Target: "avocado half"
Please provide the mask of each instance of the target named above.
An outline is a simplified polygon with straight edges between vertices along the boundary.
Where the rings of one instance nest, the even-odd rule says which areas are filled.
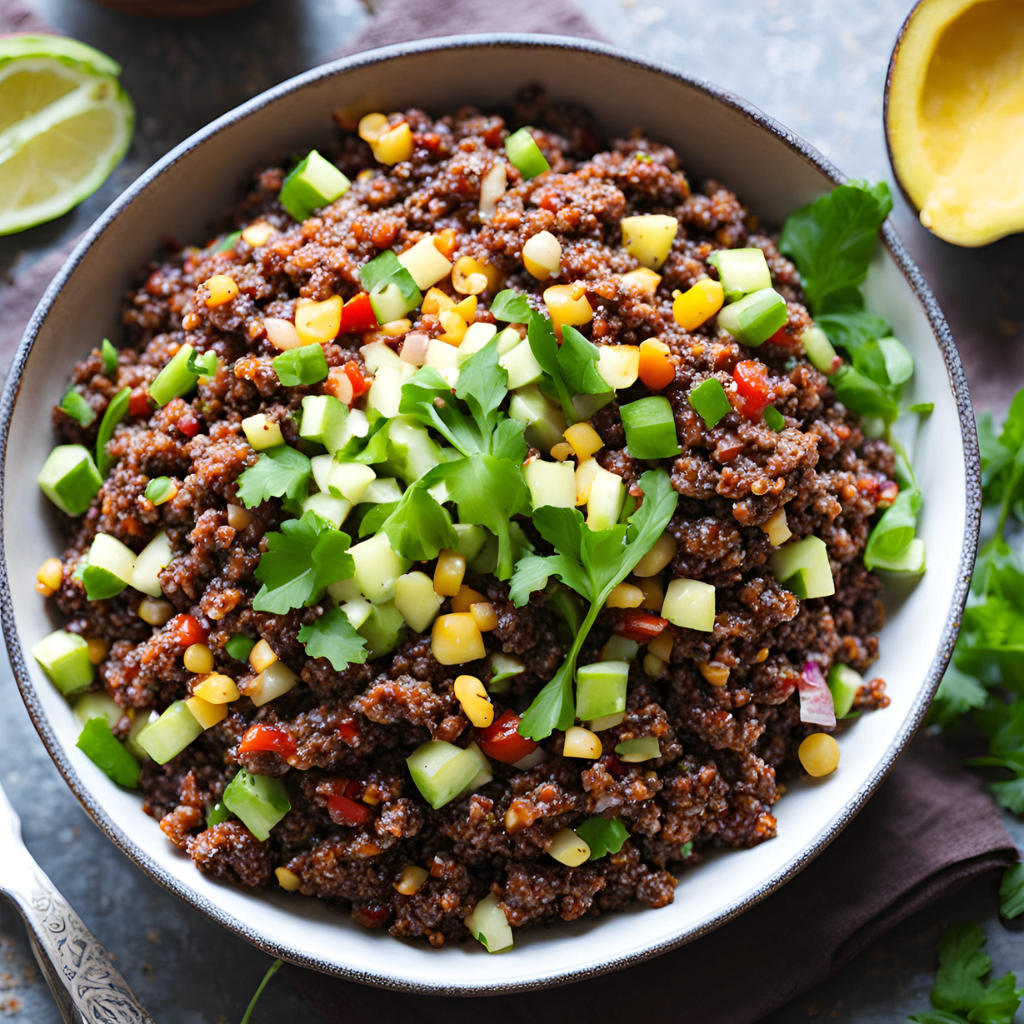
[[[888,68],[884,119],[890,159],[899,184],[918,212],[923,225],[942,239],[961,246],[981,246],[1024,229],[1024,0],[919,0],[902,26]]]

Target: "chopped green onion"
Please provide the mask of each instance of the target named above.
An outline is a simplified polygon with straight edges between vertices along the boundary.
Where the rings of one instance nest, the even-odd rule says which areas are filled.
[[[247,662],[251,652],[255,646],[257,641],[242,634],[234,634],[228,640],[225,645],[225,649],[228,655],[234,659],[243,662]]]
[[[615,748],[616,754],[620,760],[626,763],[638,763],[658,758],[661,754],[659,740],[654,737],[640,737],[619,742]]]
[[[117,425],[127,414],[129,408],[131,396],[131,387],[124,387],[109,402],[101,421],[97,436],[96,449],[96,462],[98,470],[102,477],[106,477],[116,460],[106,452],[106,445],[110,440]]]
[[[287,175],[282,184],[279,196],[281,204],[295,220],[300,222],[309,218],[318,209],[330,204],[350,189],[351,183],[344,173],[314,149]]]
[[[276,959],[268,969],[250,1001],[240,1024],[250,1024],[255,1007],[260,997],[266,986],[274,975],[284,963],[281,959]]]
[[[675,457],[680,453],[672,407],[668,399],[662,395],[638,400],[621,407],[620,414],[630,454],[635,459],[655,459]]]
[[[523,127],[507,137],[505,141],[505,148],[509,159],[520,172],[525,180],[529,180],[543,172],[549,170],[550,166],[533,137],[529,127]]]
[[[712,429],[719,421],[732,411],[732,407],[724,388],[718,378],[710,377],[689,392],[689,402],[694,409],[703,419],[708,429]]]
[[[771,287],[771,274],[763,252],[760,248],[722,249],[708,256],[707,262],[717,269],[723,289],[725,302],[733,302],[752,292]]]
[[[195,387],[199,375],[191,369],[194,353],[193,346],[185,343],[159,373],[149,389],[150,396],[159,408],[165,406],[174,398],[187,393]]]
[[[327,377],[329,372],[323,348],[320,344],[303,345],[286,351],[272,359],[272,365],[282,385],[287,386],[296,386],[311,385],[320,381]]]
[[[106,719],[102,717],[95,717],[88,720],[82,730],[76,744],[113,782],[126,788],[137,788],[140,772],[140,765],[119,740],[114,736]]]
[[[214,254],[228,252],[234,249],[241,236],[241,231],[239,230],[224,236],[222,240],[217,244],[213,250]]]
[[[771,429],[777,432],[783,431],[785,424],[785,420],[782,414],[773,406],[769,405],[765,409],[763,413],[764,420]]]
[[[188,368],[199,377],[209,377],[215,375],[218,367],[218,361],[216,353],[212,351],[208,351],[200,355],[193,354],[188,363]]]
[[[148,724],[137,736],[137,743],[158,765],[165,764],[184,750],[204,731],[202,726],[196,719],[184,701],[179,700],[174,702],[154,721]]]
[[[101,345],[101,354],[103,362],[104,373],[109,376],[113,375],[116,371],[118,367],[118,354],[116,349],[108,339],[104,338]]]
[[[102,479],[89,451],[81,445],[61,445],[54,448],[46,460],[37,478],[37,485],[56,506],[69,515],[76,516],[86,511],[91,501],[102,485]]]
[[[227,809],[242,821],[253,835],[262,842],[268,839],[272,828],[280,822],[291,808],[285,785],[281,779],[253,774],[242,768],[223,791],[223,802]]]
[[[222,801],[218,801],[211,808],[207,816],[207,827],[211,828],[218,824],[222,823],[231,817],[231,813]]]
[[[821,372],[827,375],[833,374],[841,362],[831,342],[823,330],[818,325],[812,325],[800,335],[799,341],[803,344],[806,356],[813,366]]]
[[[718,314],[718,324],[740,343],[750,347],[758,347],[787,323],[788,313],[785,299],[771,288],[764,288],[750,294],[736,302],[722,308]]]
[[[681,845],[680,850],[680,854],[683,859],[687,859],[692,855],[694,847],[693,841],[689,841]]]
[[[133,580],[136,558],[133,551],[110,534],[96,533],[86,556],[81,576],[88,600],[93,601],[108,599],[122,592]]]
[[[89,426],[96,418],[96,414],[85,398],[77,391],[71,389],[66,392],[60,403],[61,410],[74,419],[84,428]]]
[[[393,251],[386,250],[364,265],[359,271],[361,283],[369,294],[371,304],[378,323],[383,324],[401,318],[421,304],[423,296],[409,271],[402,265]]]
[[[61,629],[49,634],[33,646],[31,653],[50,679],[63,694],[69,694],[85,688],[92,683],[94,671],[89,655],[88,643],[82,636]]]
[[[176,487],[171,479],[165,476],[161,476],[150,480],[145,490],[144,497],[155,505],[159,505],[164,503],[170,499],[176,492]]]

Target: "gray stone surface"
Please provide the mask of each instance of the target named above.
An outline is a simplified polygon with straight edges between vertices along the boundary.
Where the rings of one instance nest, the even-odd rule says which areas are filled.
[[[882,88],[889,51],[910,0],[864,0],[856,5],[825,0],[735,0],[718,4],[635,0],[583,0],[583,6],[603,32],[620,45],[684,68],[742,94],[810,140],[852,177],[890,177],[881,126]],[[239,1019],[269,960],[163,891],[116,851],[80,809],[39,744],[5,665],[0,668],[0,699],[6,707],[0,739],[0,778],[24,820],[25,839],[41,864],[102,940],[115,952],[125,977],[161,1024],[208,1024]],[[267,0],[248,11],[203,22],[153,22],[105,12],[83,0],[29,0],[57,29],[98,46],[118,59],[138,109],[138,129],[128,158],[102,190],[66,218],[18,237],[0,240],[0,272],[38,258],[82,231],[138,173],[188,134],[258,91],[331,56],[364,24],[367,16],[356,0]],[[937,935],[946,921],[969,917],[984,922],[996,970],[1024,969],[1024,933],[997,921],[994,877],[913,919],[862,955],[831,981],[771,1017],[772,1024],[794,1024],[812,1017],[868,1023],[896,1021],[927,1005]],[[1017,334],[1012,305],[1022,246],[1016,239],[977,253],[951,249],[927,235],[897,199],[896,223],[940,292],[955,327],[1005,341]],[[28,947],[14,911],[0,902],[0,1016],[36,1024],[55,1024],[59,1019],[41,982],[33,981]],[[256,1021],[311,1020],[312,1016],[282,975],[264,994]],[[980,309],[969,301],[973,282],[991,277],[995,266],[1007,296]],[[983,392],[995,402],[1023,378],[1005,373],[1006,385]],[[1019,844],[1024,845],[1024,826],[1009,822]]]

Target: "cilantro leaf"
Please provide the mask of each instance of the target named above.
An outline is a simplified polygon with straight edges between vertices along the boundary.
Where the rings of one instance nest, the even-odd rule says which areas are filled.
[[[416,561],[423,561],[435,558],[443,548],[454,549],[459,541],[449,512],[436,501],[424,486],[417,484],[408,488],[399,502],[383,507],[391,510],[380,526],[386,534],[393,550],[404,557]],[[372,508],[364,519],[364,523],[377,510]]]
[[[332,608],[310,625],[303,625],[298,634],[298,638],[305,646],[306,653],[313,658],[327,658],[335,670],[340,672],[353,663],[363,664],[367,659],[366,640],[357,633],[345,613],[339,608]]]
[[[348,551],[350,540],[348,535],[332,527],[313,512],[309,510],[300,518],[282,522],[281,531],[266,533],[267,547],[255,571],[255,576],[263,585],[252,602],[255,610],[282,614],[292,609],[314,604],[321,599],[329,584],[348,578],[354,573],[355,563]]]
[[[990,971],[991,963],[989,956],[983,950],[986,940],[978,924],[971,922],[957,922],[948,927],[940,938],[938,954],[939,964],[935,982],[931,991],[930,998],[934,1008],[956,1011],[967,1011],[980,1002],[984,994],[983,980]]]
[[[882,418],[886,424],[894,423],[899,411],[898,400],[887,387],[879,383],[852,365],[844,364],[833,375],[830,381],[835,391],[836,398],[849,409],[861,416]]]
[[[558,363],[567,385],[574,394],[604,394],[614,390],[604,380],[597,371],[598,349],[574,327],[565,324],[562,329],[562,343],[558,351]]]
[[[531,318],[535,313],[525,295],[517,294],[509,288],[498,293],[494,298],[490,307],[490,311],[496,320],[503,322],[529,324]]]
[[[589,859],[594,860],[600,859],[610,853],[618,853],[629,836],[629,832],[619,819],[605,819],[599,815],[588,819],[574,829],[575,833],[587,843],[591,851]]]
[[[932,725],[947,726],[964,714],[985,704],[987,699],[987,690],[978,681],[950,665],[944,676],[928,713],[928,723]]]
[[[1019,777],[1012,780],[996,782],[991,784],[990,788],[994,797],[999,805],[1015,814],[1024,815],[1024,773]]]
[[[826,313],[816,313],[815,320],[834,344],[845,349],[851,356],[864,345],[891,334],[891,325],[883,317],[860,308],[864,301],[860,299],[851,307]]]
[[[1006,869],[1002,878],[999,891],[1000,901],[1000,913],[1004,918],[1012,919],[1024,913],[1024,862],[1020,862]]]
[[[973,1007],[968,1014],[968,1020],[977,1024],[1012,1024],[1012,1020],[1021,1002],[1024,990],[1016,988],[1016,978],[1011,972],[988,985],[982,997]]]
[[[919,1024],[969,1024],[969,1022],[961,1015],[940,1010],[932,1010],[911,1014],[908,1019]]]
[[[307,494],[311,472],[310,460],[303,454],[292,448],[282,445],[262,452],[256,463],[238,476],[238,498],[246,508],[252,508],[273,497],[285,497],[294,501],[302,501]]]

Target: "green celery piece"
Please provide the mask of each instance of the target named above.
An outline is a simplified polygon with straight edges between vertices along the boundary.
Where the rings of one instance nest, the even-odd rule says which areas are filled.
[[[511,162],[520,172],[525,180],[530,180],[551,167],[533,137],[530,127],[524,126],[508,136],[505,141],[506,154]]]
[[[185,343],[159,373],[150,386],[149,395],[158,407],[163,407],[176,397],[183,395],[191,391],[197,383],[199,374],[193,371],[190,366],[194,358],[194,347]]]

